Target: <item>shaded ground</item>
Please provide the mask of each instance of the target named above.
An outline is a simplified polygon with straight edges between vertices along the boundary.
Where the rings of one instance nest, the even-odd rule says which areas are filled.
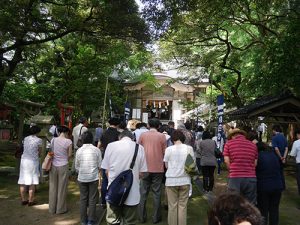
[[[69,182],[68,193],[68,213],[61,215],[52,215],[48,213],[48,184],[46,183],[39,185],[37,194],[36,195],[37,205],[30,207],[20,205],[19,188],[17,184],[17,177],[13,167],[5,167],[4,165],[14,166],[15,164],[14,159],[10,156],[0,154],[0,225],[32,225],[36,224],[51,225],[75,225],[80,224],[79,205],[79,190],[76,182],[72,181]],[[294,167],[293,165],[286,168],[286,177],[287,189],[283,194],[280,207],[280,225],[300,225],[300,210],[296,207],[300,207],[300,197],[297,192]],[[205,200],[199,194],[198,190],[194,186],[193,194],[188,203],[188,225],[202,225],[207,224],[206,217],[208,206]],[[216,186],[214,191],[217,195],[226,190],[226,172],[222,172],[220,176],[216,176]],[[152,199],[150,198],[148,202],[148,221],[145,225],[152,225],[150,217],[152,210]],[[163,209],[163,221],[158,224],[167,225],[167,211]],[[107,224],[103,220],[101,224],[102,225]],[[98,213],[100,209],[98,206]]]

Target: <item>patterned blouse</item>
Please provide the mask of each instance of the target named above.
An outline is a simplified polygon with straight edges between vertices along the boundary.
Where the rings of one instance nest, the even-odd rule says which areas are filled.
[[[24,151],[22,155],[22,159],[29,159],[35,161],[37,161],[39,157],[39,153],[38,150],[42,145],[42,139],[34,135],[30,135],[30,136],[25,137],[24,142]]]

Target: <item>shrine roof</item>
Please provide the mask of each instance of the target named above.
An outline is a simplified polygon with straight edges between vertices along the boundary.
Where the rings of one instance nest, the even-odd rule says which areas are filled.
[[[242,117],[249,118],[253,116],[262,116],[275,114],[280,117],[280,113],[285,113],[285,115],[288,113],[298,113],[296,112],[300,110],[300,99],[294,96],[292,93],[288,92],[289,93],[284,93],[274,96],[269,95],[257,99],[247,105],[243,106],[238,109],[228,112],[227,114],[230,118],[237,117]]]

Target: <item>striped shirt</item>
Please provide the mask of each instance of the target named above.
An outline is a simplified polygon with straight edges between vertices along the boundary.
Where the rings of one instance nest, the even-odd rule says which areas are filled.
[[[225,144],[223,155],[229,157],[230,161],[229,176],[231,178],[238,177],[242,178],[247,177],[256,177],[255,164],[255,160],[257,160],[258,156],[258,151],[256,145],[250,141],[245,138],[245,136],[241,135],[237,135],[234,139],[230,140]]]
[[[91,182],[95,181],[99,179],[99,169],[101,168],[101,164],[102,160],[101,153],[99,149],[91,144],[84,144],[82,147],[77,150],[76,154],[75,163],[75,167],[78,172],[78,181],[81,182]]]

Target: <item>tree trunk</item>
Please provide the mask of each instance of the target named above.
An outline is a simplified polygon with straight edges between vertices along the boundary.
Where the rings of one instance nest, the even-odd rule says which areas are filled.
[[[0,78],[1,76],[0,81],[0,96],[2,96],[4,90],[7,80],[6,76],[2,73],[2,75],[0,72]]]

